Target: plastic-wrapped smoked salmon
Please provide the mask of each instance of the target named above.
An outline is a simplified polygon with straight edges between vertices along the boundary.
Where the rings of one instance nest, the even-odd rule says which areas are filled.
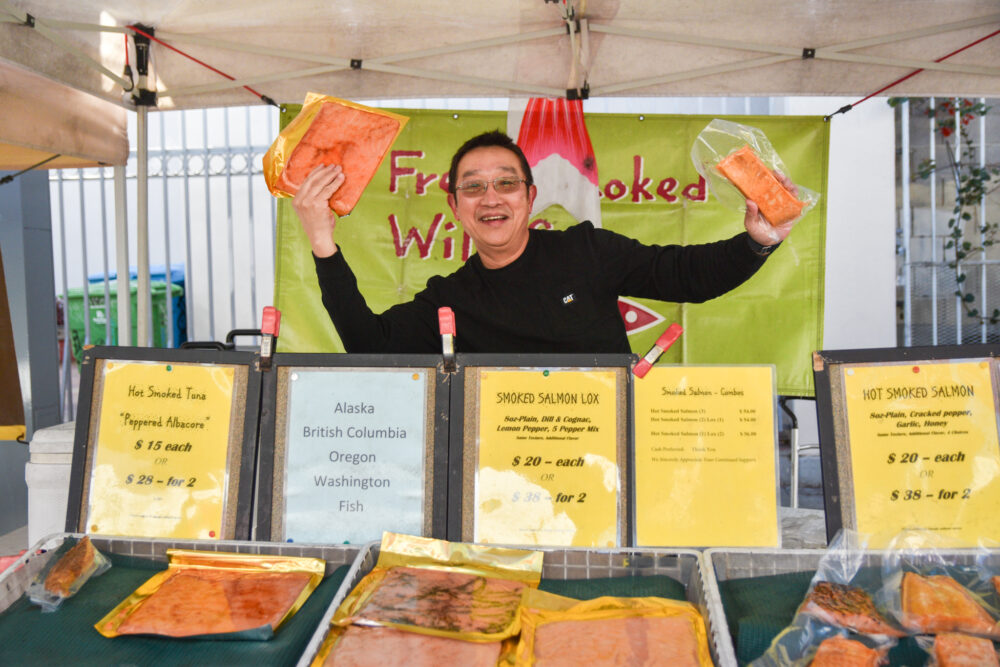
[[[886,651],[871,648],[860,642],[841,636],[833,636],[823,641],[819,646],[814,657],[810,663],[810,667],[876,667],[886,663]]]
[[[533,603],[541,596],[534,596],[526,601],[521,613],[521,634],[516,653],[516,666],[567,667],[578,665],[703,667],[712,665],[704,621],[691,603],[657,598],[622,598],[604,597],[568,605],[551,603],[551,595],[542,608]]]
[[[330,200],[330,208],[340,217],[352,211],[393,143],[409,119],[405,116],[332,97],[309,92],[300,112],[279,134],[263,158],[265,180],[271,193],[278,197],[293,197],[307,176],[316,166],[338,164],[342,166],[345,182]]]
[[[47,567],[38,574],[27,591],[29,599],[47,612],[55,611],[64,600],[75,595],[90,578],[98,576],[111,567],[110,561],[94,547],[88,535],[73,543],[71,539],[66,540],[67,549],[60,548]]]
[[[808,593],[798,612],[815,617],[828,624],[849,629],[859,633],[903,637],[906,633],[891,625],[876,608],[871,596],[860,587],[826,581],[817,581]]]
[[[804,217],[818,202],[821,195],[797,183],[797,196],[785,188],[772,172],[776,171],[794,180],[771,143],[760,129],[721,119],[713,119],[696,137],[691,154],[695,168],[706,181],[713,194],[727,208],[743,211],[748,198],[758,205],[761,215],[773,226],[783,225]]]
[[[971,636],[958,633],[943,633],[935,636],[933,640],[932,660],[928,664],[934,667],[1000,667],[996,649],[993,642],[989,639]]]
[[[299,609],[321,580],[325,569],[325,562],[319,559],[227,553],[168,550],[169,568],[155,575],[97,623],[96,628],[105,637],[137,634],[176,637],[210,637],[216,639],[270,639],[278,627]]]
[[[997,623],[967,590],[949,575],[932,575],[925,577],[913,572],[907,572],[903,574],[901,597],[902,605],[900,620],[904,627],[922,633],[936,633],[954,631],[997,637],[1000,633]]]
[[[386,627],[372,627],[352,625],[342,633],[322,665],[332,667],[438,667],[442,665],[461,665],[465,667],[495,667],[499,659],[501,642],[475,642],[415,633]]]

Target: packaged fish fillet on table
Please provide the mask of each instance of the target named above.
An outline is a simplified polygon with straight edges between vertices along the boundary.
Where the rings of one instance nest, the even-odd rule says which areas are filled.
[[[41,607],[43,612],[54,612],[63,602],[77,593],[91,578],[99,576],[111,567],[111,562],[94,547],[88,535],[77,540],[67,539],[45,568],[34,579],[28,589],[27,593],[30,600]]]
[[[529,591],[525,596],[521,612],[521,632],[516,651],[515,664],[519,666],[592,665],[624,666],[641,664],[650,667],[711,667],[712,663],[704,619],[695,606],[688,602],[654,597],[634,598],[603,597],[582,601],[537,591]]]
[[[223,639],[271,639],[279,627],[299,610],[322,579],[326,565],[322,559],[310,558],[168,549],[168,570],[156,573],[94,626],[105,637],[128,635],[155,635],[173,637]]]
[[[526,590],[537,588],[541,574],[543,552],[482,546],[389,533],[383,537],[376,565],[346,597],[333,616],[330,629],[314,660],[313,665],[392,665],[398,660],[400,647],[405,647],[408,664],[440,664],[440,655],[463,655],[462,664],[496,664],[503,642],[516,636],[520,628],[519,609]],[[367,632],[375,628],[394,630],[398,632]],[[455,641],[475,643],[481,646],[465,646]]]
[[[806,595],[791,624],[775,638],[767,651],[751,664],[755,667],[775,667],[846,664],[882,664],[890,650],[907,631],[894,622],[876,600],[876,595],[882,588],[882,570],[874,565],[864,537],[852,531],[843,530],[837,535],[821,560]]]
[[[882,562],[884,587],[879,595],[902,627],[915,634],[934,634],[954,632],[1000,640],[998,597],[993,580],[996,569],[987,563],[990,552],[984,548],[956,549],[933,531],[904,531],[890,543],[889,554]]]

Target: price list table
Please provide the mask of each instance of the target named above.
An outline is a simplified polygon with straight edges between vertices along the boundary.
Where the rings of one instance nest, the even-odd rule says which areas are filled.
[[[997,410],[989,361],[856,366],[844,368],[843,383],[849,435],[851,475],[857,530],[874,535],[875,545],[884,546],[890,537],[905,528],[921,528],[939,533],[958,544],[975,543],[981,538],[999,539],[1000,533],[995,517],[1000,501],[1000,447],[998,443]]]
[[[777,507],[773,375],[771,366],[741,366],[737,367],[657,366],[635,384],[636,544],[643,546],[669,545],[688,546],[779,546]]]

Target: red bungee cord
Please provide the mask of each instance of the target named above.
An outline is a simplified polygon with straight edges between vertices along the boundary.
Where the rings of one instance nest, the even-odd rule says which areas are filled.
[[[839,109],[834,113],[824,117],[824,121],[828,121],[835,115],[845,113],[865,101],[926,70],[924,68],[920,68],[896,80],[852,104],[847,105]],[[935,60],[934,62],[939,63],[1000,33],[999,29],[958,49]]]
[[[232,81],[236,81],[235,77],[229,75],[224,72],[157,38],[134,25],[129,25],[128,28],[141,35],[191,60],[216,73]],[[247,85],[241,86],[268,104],[280,108],[280,105],[276,103],[273,99],[255,90]],[[127,62],[127,48],[126,50],[126,64]]]

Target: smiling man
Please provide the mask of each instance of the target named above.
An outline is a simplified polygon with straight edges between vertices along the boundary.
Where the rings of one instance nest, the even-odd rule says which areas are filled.
[[[529,230],[529,218],[536,191],[529,166],[520,148],[506,135],[496,130],[472,138],[457,151],[450,166],[448,203],[456,219],[474,241],[477,252],[452,275],[432,277],[414,299],[374,315],[358,289],[356,278],[333,240],[336,219],[327,202],[345,181],[339,165],[318,166],[303,183],[292,202],[312,247],[323,302],[348,352],[439,353],[438,307],[449,306],[455,312],[458,352],[555,352],[628,353],[630,349],[617,302],[619,295],[677,302],[703,302],[726,293],[749,279],[790,231],[793,223],[774,228],[759,215],[756,204],[748,200],[743,233],[716,243],[686,246],[647,245],[583,221],[563,231]],[[795,194],[795,184],[778,174],[783,184]]]

